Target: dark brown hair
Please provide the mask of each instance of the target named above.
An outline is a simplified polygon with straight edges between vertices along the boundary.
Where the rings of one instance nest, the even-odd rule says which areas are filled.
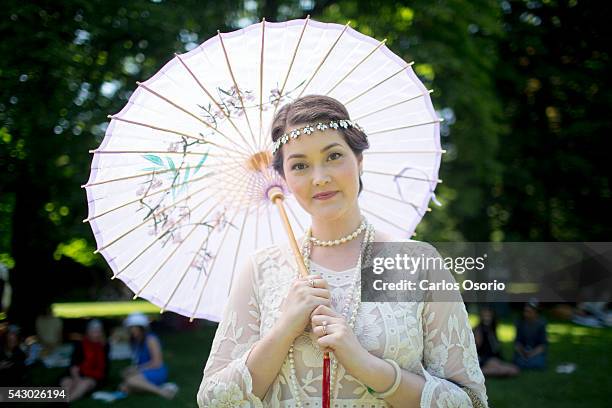
[[[333,121],[346,119],[350,119],[348,112],[344,105],[335,99],[327,96],[319,95],[307,95],[287,104],[278,110],[273,120],[271,128],[271,135],[273,143],[285,133],[293,129],[293,127],[299,124],[311,124],[315,125],[319,122]],[[339,128],[338,130],[342,135],[345,141],[358,159],[362,159],[362,152],[370,147],[366,134],[353,126],[346,129]],[[284,177],[282,148],[274,155],[273,164],[273,168]],[[361,192],[363,184],[360,176],[359,181],[359,192]]]

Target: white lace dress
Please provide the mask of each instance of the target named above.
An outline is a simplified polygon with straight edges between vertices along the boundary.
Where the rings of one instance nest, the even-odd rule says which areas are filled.
[[[426,379],[420,403],[420,407],[473,407],[470,397],[479,399],[482,407],[488,405],[483,374],[480,370],[473,336],[464,304],[460,302],[416,302],[370,303],[363,302],[359,310],[354,329],[357,337],[364,348],[377,357],[393,359],[405,370],[418,374]],[[296,401],[290,387],[290,371],[288,358],[262,401],[252,393],[252,378],[246,365],[246,360],[255,343],[271,329],[280,314],[280,306],[297,274],[297,268],[288,246],[274,246],[257,251],[251,258],[251,265],[243,270],[232,288],[224,314],[215,336],[197,396],[198,407],[295,407]],[[308,334],[304,333],[296,339],[294,352],[296,373],[303,408],[321,407],[322,354]],[[367,408],[390,407],[388,403],[369,394],[365,385],[349,374],[338,364],[338,386],[332,392],[331,408]],[[328,281],[332,295],[332,307],[340,313],[352,284],[354,269],[342,272],[332,271],[312,262],[313,272],[321,275]]]

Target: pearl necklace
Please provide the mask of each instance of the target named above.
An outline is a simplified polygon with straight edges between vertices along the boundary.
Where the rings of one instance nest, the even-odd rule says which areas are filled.
[[[362,259],[362,254],[366,252],[366,263],[370,261],[372,246],[374,239],[375,232],[373,226],[369,225],[364,219],[367,228],[362,245],[362,249],[358,259],[355,271],[352,291],[349,291],[343,310],[342,315],[346,318],[348,317],[351,304],[354,296],[355,302],[348,322],[350,329],[354,328],[356,318],[360,303],[361,284],[360,283]],[[294,357],[294,343],[292,343],[288,354],[290,370],[290,380],[289,384],[292,393],[296,401],[296,408],[301,408],[303,407],[297,382]],[[336,374],[338,362],[334,357],[330,372],[330,397],[333,398],[334,391],[337,387]],[[310,241],[310,229],[303,244],[303,255],[306,268],[310,272],[310,245],[308,245]]]
[[[345,243],[354,239],[365,229],[367,224],[365,218],[363,218],[362,222],[358,228],[350,234],[346,236],[334,240],[322,241],[316,238],[311,236],[311,231],[309,230],[308,236],[310,240],[314,245],[319,246],[332,246],[339,245]]]

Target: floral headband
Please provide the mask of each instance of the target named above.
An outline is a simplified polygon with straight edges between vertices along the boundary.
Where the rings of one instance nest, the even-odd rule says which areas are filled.
[[[363,130],[357,123],[347,119],[348,120],[341,120],[326,122],[322,122],[312,125],[306,125],[305,127],[292,130],[284,134],[276,140],[273,144],[272,154],[274,155],[280,148],[284,144],[288,142],[290,138],[295,139],[304,134],[310,135],[316,130],[323,131],[329,128],[337,129],[340,128],[346,129],[350,127],[354,127],[362,131]]]

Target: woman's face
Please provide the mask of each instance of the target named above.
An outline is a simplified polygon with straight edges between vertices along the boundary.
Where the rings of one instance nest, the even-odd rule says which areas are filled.
[[[523,310],[523,315],[525,319],[525,320],[532,321],[537,319],[537,311],[531,307],[526,305]]]
[[[295,196],[300,205],[313,217],[332,220],[342,216],[356,206],[359,187],[359,177],[361,166],[361,162],[352,151],[338,130],[328,129],[322,132],[316,131],[310,135],[303,135],[283,145],[283,167],[286,183]],[[300,128],[307,125],[299,123],[291,128]]]
[[[94,342],[101,342],[103,339],[103,331],[99,328],[90,328],[87,332],[87,334],[90,340]]]
[[[491,325],[493,318],[492,312],[488,309],[482,309],[480,313],[480,316],[483,324],[487,326],[490,325]]]
[[[135,338],[136,340],[140,340],[144,337],[144,333],[142,328],[138,326],[130,326],[129,329],[131,336]]]

